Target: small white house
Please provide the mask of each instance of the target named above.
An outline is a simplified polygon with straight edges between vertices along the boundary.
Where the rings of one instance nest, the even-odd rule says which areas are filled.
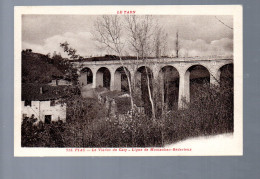
[[[30,116],[34,115],[34,117],[38,119],[37,122],[41,121],[45,123],[49,123],[53,121],[63,120],[61,121],[65,122],[66,120],[66,104],[61,104],[58,100],[38,101],[34,101],[24,100],[26,101],[22,101],[22,114],[23,118],[26,117],[32,117]]]
[[[62,120],[60,121],[66,122],[66,107],[67,109],[66,103],[62,102],[62,100],[66,92],[63,87],[59,86],[40,85],[32,84],[33,85],[28,84],[24,84],[22,87],[22,99],[21,104],[22,114],[22,118],[23,120],[26,116],[27,117],[31,118],[32,116],[37,119],[36,124],[41,121],[44,123],[50,123],[53,121],[57,121]]]

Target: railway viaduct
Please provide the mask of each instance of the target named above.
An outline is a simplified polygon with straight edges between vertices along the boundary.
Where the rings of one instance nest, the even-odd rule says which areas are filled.
[[[102,87],[108,87],[111,91],[116,90],[121,91],[121,86],[122,80],[121,75],[125,74],[122,68],[124,66],[128,73],[131,79],[131,83],[135,85],[141,78],[142,70],[145,66],[149,71],[152,78],[157,81],[161,81],[163,72],[164,74],[165,68],[170,68],[176,73],[172,73],[178,81],[179,85],[178,98],[178,106],[179,108],[183,106],[183,98],[188,102],[190,101],[190,82],[192,69],[198,66],[205,69],[209,73],[210,85],[218,85],[220,80],[220,76],[222,71],[222,68],[227,65],[233,65],[233,57],[195,57],[191,58],[171,58],[149,59],[145,61],[139,60],[124,60],[120,62],[120,60],[102,61],[93,61],[73,62],[73,66],[78,69],[79,79],[80,84],[84,86],[88,84],[93,86],[91,88]],[[109,79],[107,83],[104,82],[104,77]]]

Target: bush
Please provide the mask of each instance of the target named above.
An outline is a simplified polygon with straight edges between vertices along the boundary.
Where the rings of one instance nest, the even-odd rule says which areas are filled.
[[[41,122],[36,126],[33,123],[33,122],[27,119],[24,119],[22,123],[22,138],[21,143],[22,147],[65,147],[65,142],[64,144],[63,138],[64,126],[63,126],[61,121],[55,122],[50,123],[52,124],[45,124]]]
[[[214,88],[203,88],[196,86],[197,91],[187,109],[178,111],[172,111],[167,115],[164,123],[165,127],[165,136],[168,143],[174,142],[185,139],[189,137],[193,137],[205,135],[213,135],[217,134],[233,132],[234,128],[233,113],[233,88],[229,86],[221,89],[217,87],[213,89]]]
[[[181,110],[172,110],[152,121],[146,114],[136,112],[132,115],[126,113],[115,116],[108,116],[105,106],[94,99],[84,99],[79,96],[75,96],[67,101],[68,106],[67,117],[67,122],[63,124],[62,123],[42,124],[34,126],[32,121],[25,119],[22,125],[22,146],[33,147],[143,147],[162,146],[168,143],[173,143],[191,137],[206,135],[213,135],[223,133],[233,132],[234,128],[233,113],[233,88],[231,83],[222,83],[220,88],[215,88],[195,86],[196,90],[190,103],[187,109]]]

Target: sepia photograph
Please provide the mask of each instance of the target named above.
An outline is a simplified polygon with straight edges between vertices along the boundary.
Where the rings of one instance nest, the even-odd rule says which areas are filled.
[[[15,7],[15,103],[14,126],[15,156],[170,156],[179,155],[183,156],[210,155],[243,155],[242,90],[242,6],[99,6],[74,7]]]

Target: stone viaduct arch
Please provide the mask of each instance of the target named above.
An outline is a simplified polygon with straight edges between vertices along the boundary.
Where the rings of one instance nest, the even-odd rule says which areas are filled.
[[[173,66],[171,65],[167,65],[163,67],[162,67],[159,72],[159,85],[161,88],[160,87],[161,100],[164,105],[164,107],[168,109],[176,108],[179,106],[173,106],[178,103],[179,84],[179,73],[177,69]]]
[[[87,67],[86,67],[82,69],[81,70],[79,76],[80,85],[83,86],[84,86],[88,84],[92,84],[93,82],[93,74],[91,69]]]
[[[185,79],[186,85],[185,83],[186,95],[186,99],[183,99],[187,102],[190,102],[194,97],[197,92],[198,88],[206,88],[209,86],[210,82],[210,73],[208,69],[205,66],[197,64],[195,65],[193,65],[188,68],[185,73]]]
[[[233,72],[234,74],[233,69],[233,64],[225,64],[227,65],[223,65],[220,69],[220,86],[223,86],[228,85],[228,87],[233,87],[234,85],[233,74],[234,76]]]
[[[111,74],[110,70],[106,67],[101,67],[97,70],[96,75],[96,87],[104,87],[110,89],[111,85]]]
[[[134,76],[135,81],[134,84],[138,94],[141,94],[143,98],[143,94],[148,94],[148,83],[149,83],[151,89],[152,91],[152,83],[153,73],[151,69],[147,66],[141,66],[139,67],[138,67],[135,73],[135,78]],[[149,80],[150,81],[148,81],[147,76],[148,73]]]
[[[130,82],[131,80],[131,74],[127,67],[119,66],[121,67],[118,67],[115,71],[115,77],[114,86],[114,90],[120,91],[129,92],[129,86],[127,77],[127,73],[130,78]]]
[[[229,58],[217,57],[213,58],[209,57],[195,57],[193,58],[177,58],[155,59],[151,59],[145,63],[140,60],[124,60],[124,65],[128,72],[131,79],[131,85],[139,85],[137,81],[140,81],[140,75],[145,66],[149,69],[150,77],[157,81],[162,81],[162,75],[165,73],[172,73],[172,75],[169,75],[171,81],[174,81],[176,89],[175,88],[175,95],[178,95],[178,108],[184,108],[186,102],[190,102],[190,80],[194,78],[194,71],[198,66],[202,69],[196,69],[198,70],[202,70],[209,73],[205,73],[203,77],[207,78],[211,86],[220,85],[220,81],[223,77],[221,76],[226,67],[226,66],[233,67],[233,58]],[[92,86],[94,88],[101,86],[106,87],[111,90],[125,90],[122,86],[125,76],[124,72],[122,70],[122,64],[118,61],[101,61],[79,62],[73,62],[74,67],[78,69],[79,74],[86,71],[82,69],[90,69],[92,73]],[[87,76],[87,83],[90,84],[90,80],[88,78],[91,78],[91,75]],[[80,76],[78,81],[82,82],[84,78]],[[166,72],[166,69],[170,70],[171,72]],[[165,83],[165,79],[163,79],[163,83]],[[104,83],[104,78],[107,80]],[[178,93],[176,91],[178,87]]]

